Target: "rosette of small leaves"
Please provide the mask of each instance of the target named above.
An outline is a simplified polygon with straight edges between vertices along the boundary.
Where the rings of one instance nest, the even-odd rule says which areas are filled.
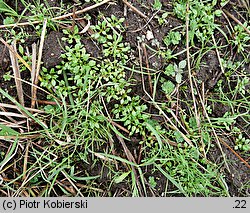
[[[123,63],[120,63],[122,62],[117,60],[111,61],[109,60],[111,59],[105,59],[99,63],[97,66],[101,75],[101,77],[104,81],[105,82],[109,82],[113,81],[115,82],[119,80],[120,79],[124,79],[125,77],[125,73],[124,68],[120,65],[123,65]]]
[[[232,131],[231,131],[235,138],[236,138],[235,145],[234,149],[236,150],[245,151],[250,151],[250,139],[245,137],[244,136],[241,131],[238,127],[233,127]]]
[[[41,75],[41,87],[44,87],[48,89],[49,90],[50,90],[56,86],[58,84],[59,80],[58,81],[59,76],[56,70],[54,69],[56,68],[52,68],[48,70],[47,68],[43,67],[42,68],[42,69],[40,73]]]
[[[66,47],[67,52],[66,53],[61,55],[62,58],[67,60],[62,62],[62,65],[56,67],[59,69],[67,71],[71,77],[69,77],[69,80],[73,80],[76,87],[78,87],[82,86],[83,82],[85,76],[90,74],[91,69],[96,66],[96,61],[90,59],[90,54],[86,54],[86,50],[82,44],[78,43],[72,48],[68,47]],[[94,74],[93,71],[91,74]]]
[[[125,29],[122,24],[125,20],[125,18],[117,18],[116,16],[112,15],[110,16],[112,17],[107,17],[108,24],[107,22],[108,27],[112,27],[118,30],[120,33],[125,31]]]
[[[108,102],[109,102],[113,99],[119,101],[123,101],[128,97],[129,97],[128,95],[131,91],[132,89],[127,87],[128,84],[126,80],[124,79],[120,79],[120,81],[116,83],[113,82],[108,84],[108,86],[105,91],[102,92],[102,95],[106,97],[107,101]]]
[[[250,139],[244,137],[242,133],[241,132],[236,140],[235,150],[248,151],[250,151]]]
[[[98,21],[98,25],[92,26],[93,31],[96,32],[91,36],[95,39],[100,43],[103,44],[103,53],[104,57],[112,57],[115,59],[113,60],[118,59],[125,63],[128,59],[127,53],[129,52],[130,48],[128,45],[123,42],[123,37],[121,34],[124,30],[122,24],[124,20],[124,18],[117,19],[113,14],[111,17],[106,18],[106,20],[102,21]]]
[[[65,48],[66,52],[60,56],[63,60],[60,65],[58,65],[54,68],[48,70],[45,68],[42,69],[41,76],[42,78],[41,85],[49,89],[54,89],[54,91],[58,96],[62,95],[66,97],[71,93],[76,99],[81,97],[85,95],[89,90],[89,85],[91,86],[95,83],[96,69],[96,61],[91,59],[90,58],[90,54],[87,53],[86,50],[80,40],[79,36],[77,34],[75,37],[70,34],[66,31],[65,32],[69,37],[68,41],[70,44],[74,42],[76,44],[73,46],[66,46]],[[78,32],[78,28],[75,26],[74,34]]]
[[[107,22],[105,21],[98,21],[97,25],[91,26],[91,28],[95,33],[90,36],[95,39],[98,42],[102,44],[106,42],[107,40],[107,36],[111,30],[111,28],[107,27]]]
[[[162,89],[168,98],[171,94],[172,94],[175,89],[176,86],[175,85],[172,81],[164,79],[165,78],[161,78],[160,81],[162,84]]]
[[[96,32],[91,36],[94,38],[100,43],[103,44],[103,48],[102,52],[104,57],[97,65],[99,71],[100,77],[99,79],[102,83],[102,96],[106,97],[106,100],[109,102],[113,99],[117,101],[122,100],[127,96],[130,91],[127,87],[131,84],[125,79],[126,73],[124,67],[128,60],[128,54],[130,50],[129,46],[123,42],[123,37],[121,34],[124,30],[122,23],[124,20],[123,18],[119,19],[113,15],[100,23],[100,20],[97,25],[91,28]]]
[[[99,70],[100,81],[102,81],[102,87],[101,92],[102,96],[106,97],[107,102],[110,102],[112,99],[119,100],[123,99],[126,95],[128,95],[131,90],[127,87],[131,84],[125,79],[125,71],[123,67],[122,68],[123,63],[122,62],[117,60],[111,61],[109,60],[111,59],[104,59],[104,60],[100,62],[97,66]]]
[[[164,37],[163,41],[167,47],[168,46],[172,44],[175,45],[176,45],[180,43],[181,39],[181,35],[177,30],[176,32],[172,31],[170,32],[169,32],[167,36]]]
[[[135,133],[139,133],[145,136],[145,122],[149,117],[149,115],[145,114],[145,110],[148,109],[146,105],[140,103],[140,97],[136,96],[132,98],[129,96],[127,96],[126,99],[122,99],[122,100],[120,104],[115,104],[113,109],[112,112],[117,122],[118,121],[124,122],[124,126],[126,126],[130,132],[130,135],[133,135]]]
[[[107,37],[108,41],[105,43],[103,45],[104,48],[103,53],[105,57],[112,56],[114,59],[119,58],[121,61],[126,62],[128,59],[127,53],[129,52],[130,48],[128,45],[122,42],[123,41],[123,37],[124,36],[120,35],[113,34],[113,36],[109,35]]]

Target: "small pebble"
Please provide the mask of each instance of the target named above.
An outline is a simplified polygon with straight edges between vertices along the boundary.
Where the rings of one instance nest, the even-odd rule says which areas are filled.
[[[151,31],[147,31],[146,37],[148,41],[149,40],[150,40],[154,38],[153,32]]]

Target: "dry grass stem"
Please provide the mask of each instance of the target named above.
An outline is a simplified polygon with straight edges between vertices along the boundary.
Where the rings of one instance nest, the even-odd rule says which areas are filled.
[[[236,18],[230,13],[226,10],[223,10],[224,13],[238,24],[250,35],[250,30],[246,27]]]
[[[132,10],[143,18],[146,19],[148,19],[148,17],[140,11],[130,3],[126,0],[122,0],[124,4],[125,4]]]
[[[8,104],[2,103],[0,103],[0,107],[8,108],[13,109],[17,109],[18,111],[18,107],[15,105]],[[28,108],[29,107],[24,107],[25,109],[31,112],[40,113],[45,113],[45,111],[36,109]]]
[[[81,14],[91,10],[98,7],[102,6],[102,5],[107,3],[111,1],[112,0],[105,0],[101,2],[88,7],[81,10],[77,11],[73,13],[69,13],[61,16],[55,17],[51,19],[53,21],[62,20],[72,16],[75,15]],[[4,25],[0,25],[0,29],[3,28],[13,27],[22,26],[30,25],[34,24],[38,24],[42,22],[40,19],[39,21],[27,22],[12,24]]]
[[[22,82],[18,79],[21,79],[21,76],[19,67],[18,60],[16,56],[13,52],[9,50],[10,57],[15,81],[17,94],[18,96],[19,103],[23,106],[24,106],[24,98],[23,93]],[[15,52],[17,52],[16,45],[16,40],[14,40],[12,44],[12,47]]]
[[[0,41],[15,55],[23,64],[27,69],[31,71],[31,68],[27,63],[14,49],[5,41],[4,40],[4,39],[0,37]]]
[[[43,28],[42,30],[40,44],[39,48],[37,64],[35,72],[33,75],[34,77],[33,76],[34,80],[32,83],[33,85],[37,85],[38,84],[40,68],[41,66],[42,54],[44,42],[46,30],[47,24],[47,19],[45,19],[43,24]],[[37,97],[37,87],[33,87],[32,94],[31,93],[32,98],[31,103],[31,108],[34,108],[35,106],[36,101]]]
[[[36,89],[34,89],[36,85],[34,85],[35,80],[36,66],[37,66],[36,63],[37,50],[36,46],[37,47],[35,43],[33,43],[32,46],[32,63],[31,78],[31,83],[32,81],[31,88],[31,95],[33,100],[33,95],[35,91],[34,90]],[[31,102],[31,108],[33,107]]]

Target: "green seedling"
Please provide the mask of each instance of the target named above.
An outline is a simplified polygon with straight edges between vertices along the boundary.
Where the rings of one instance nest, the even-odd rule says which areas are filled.
[[[154,177],[152,176],[150,176],[149,179],[149,185],[153,188],[155,188],[157,186],[157,182],[156,182]]]
[[[236,144],[234,148],[236,149],[234,150],[240,150],[246,152],[250,151],[250,139],[244,137],[242,133],[241,132],[236,140]]]
[[[175,31],[171,31],[168,35],[164,37],[163,42],[164,42],[166,46],[168,46],[172,44],[174,45],[178,45],[180,43],[181,39],[181,35],[179,31],[173,32]]]
[[[164,72],[167,76],[170,76],[175,77],[176,82],[179,84],[182,82],[182,77],[184,70],[183,70],[186,66],[186,60],[182,60],[184,61],[180,61],[178,65],[176,63],[172,64],[169,64],[166,68]]]
[[[162,4],[160,0],[154,0],[153,9],[158,10],[160,10],[162,8]]]
[[[246,32],[242,26],[238,25],[237,24],[234,28],[234,39],[231,40],[231,43],[237,47],[237,52],[244,52],[247,47],[249,47],[250,35]],[[243,25],[247,28],[250,29],[250,25],[249,27],[246,21]]]
[[[172,94],[176,87],[176,86],[173,82],[169,80],[165,80],[164,78],[161,78],[160,82],[162,83],[162,89],[167,96],[168,97]]]
[[[165,12],[160,15],[156,15],[156,19],[158,20],[159,25],[163,25],[163,26],[167,24],[167,18],[169,14],[169,12]]]

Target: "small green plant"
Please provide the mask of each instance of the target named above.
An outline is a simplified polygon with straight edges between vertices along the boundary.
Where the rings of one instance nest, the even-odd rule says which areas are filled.
[[[226,130],[230,131],[232,125],[235,124],[237,116],[238,115],[233,114],[233,116],[231,112],[227,112],[222,116],[224,117],[212,118],[211,117],[212,122],[213,120],[218,124],[223,125]]]
[[[160,10],[162,8],[162,4],[160,0],[154,0],[153,9],[158,10]]]
[[[189,28],[189,41],[190,39],[192,45],[194,45],[194,39],[197,38],[203,45],[206,43],[211,41],[211,36],[213,35],[214,31],[218,26],[215,22],[215,17],[217,16],[221,16],[222,13],[221,10],[215,10],[215,7],[217,3],[217,0],[213,0],[212,2],[202,1],[189,1],[189,21],[190,19]],[[184,21],[186,21],[186,8],[187,4],[185,3],[188,1],[177,0],[174,4],[174,10],[173,10],[177,17]]]
[[[178,65],[176,63],[172,64],[170,64],[165,68],[164,75],[165,73],[168,77],[169,76],[175,77],[176,82],[179,84],[182,82],[182,78],[184,70],[183,70],[186,66],[186,60],[181,60],[183,61],[180,61]]]
[[[226,59],[221,59],[222,63],[223,66],[226,71],[225,75],[227,76],[225,77],[231,77],[233,73],[235,73],[240,66],[241,66],[241,63],[239,61],[235,62],[230,61],[232,60]]]
[[[248,33],[246,33],[246,32],[242,26],[239,25],[235,25],[237,26],[234,26],[234,40],[233,38],[230,42],[237,47],[237,51],[238,53],[240,52],[244,52],[245,50],[245,48],[249,47],[249,45],[250,37]],[[246,21],[243,25],[247,28],[250,29],[250,25],[249,27]]]
[[[149,185],[153,188],[155,188],[157,186],[157,182],[155,180],[154,176],[150,176],[149,179]]]
[[[247,93],[247,89],[246,89],[250,82],[250,78],[248,76],[244,76],[242,79],[238,79],[237,86],[235,88],[236,93],[237,91],[243,95],[243,96]]]
[[[160,82],[162,83],[162,89],[167,96],[168,97],[172,94],[175,89],[176,86],[175,85],[172,81],[164,79],[165,78],[161,78]]]
[[[11,77],[12,75],[10,73],[10,71],[7,72],[3,75],[4,81],[9,81],[13,78]]]
[[[145,136],[145,122],[149,117],[148,115],[144,113],[147,108],[147,106],[140,103],[139,96],[132,97],[127,96],[126,100],[122,100],[121,104],[115,104],[114,107],[115,107],[112,111],[115,116],[116,121],[122,121],[126,127],[130,130],[130,135],[132,135],[135,133],[139,133],[144,136]]]
[[[168,46],[171,44],[176,45],[178,45],[181,40],[181,35],[179,31],[170,31],[168,35],[164,37],[163,41],[167,47]]]
[[[236,140],[235,150],[239,150],[247,152],[250,151],[250,139],[245,138],[241,132]]]
[[[109,35],[107,37],[108,41],[103,44],[104,49],[103,52],[104,56],[106,57],[111,56],[115,59],[120,58],[118,59],[125,62],[129,59],[128,58],[127,54],[130,49],[130,47],[126,44],[122,42],[123,38],[121,35],[119,35],[113,34],[113,36]]]
[[[165,50],[167,51],[159,51],[159,55],[161,56],[168,61],[175,58],[174,54],[173,56],[173,51],[170,49]]]
[[[209,196],[221,194],[227,194],[226,190],[221,180],[224,176],[220,173],[215,165],[204,160],[199,153],[196,148],[185,148],[169,146],[164,143],[162,149],[158,154],[157,159],[160,159],[154,164],[155,168],[163,174],[167,180],[173,184],[176,189],[172,191],[168,190],[167,194],[176,193],[184,194],[186,196]],[[149,157],[155,156],[155,154],[159,148],[156,147],[148,148],[147,153]],[[214,181],[220,184],[215,186]],[[153,186],[155,181],[152,181]]]
[[[14,24],[15,23],[15,19],[12,17],[6,17],[3,22],[5,24],[3,25]]]
[[[166,23],[167,25],[167,18],[169,14],[169,12],[165,12],[160,15],[156,15],[156,19],[158,20],[159,25],[163,25],[163,27]]]
[[[232,130],[232,133],[235,138],[236,138],[235,142],[235,146],[234,149],[237,150],[243,151],[247,152],[250,151],[250,139],[243,136],[243,134],[239,128],[238,127],[234,127]]]
[[[90,84],[90,80],[95,78],[96,74],[95,69],[96,71],[96,61],[90,59],[90,55],[86,51],[80,40],[79,35],[77,35],[78,29],[76,25],[72,36],[66,31],[64,31],[65,35],[70,35],[68,41],[70,45],[75,41],[75,45],[70,47],[68,46],[65,47],[67,53],[60,55],[63,59],[62,63],[54,68],[47,70],[46,68],[42,68],[41,76],[42,76],[41,86],[48,88],[49,90],[53,90],[58,96],[63,95],[64,97],[68,97],[72,99],[74,96],[75,102],[81,101],[84,97],[89,89],[89,87],[92,87],[94,82]]]
[[[123,122],[124,126],[126,126],[130,132],[130,136],[135,133],[139,133],[145,136],[145,126],[144,121],[149,117],[144,113],[147,108],[147,106],[140,103],[139,96],[134,97],[130,97],[131,88],[129,88],[130,83],[125,77],[125,72],[124,67],[128,60],[128,55],[130,48],[127,44],[123,43],[123,36],[117,32],[122,33],[124,29],[121,24],[123,23],[124,19],[117,19],[114,15],[101,22],[99,21],[97,25],[91,28],[96,32],[91,36],[95,39],[101,44],[103,45],[103,56],[105,59],[100,62],[97,66],[100,71],[100,79],[102,82],[103,88],[101,91],[102,96],[106,97],[107,102],[114,101],[114,100],[119,102],[114,105],[114,107],[111,111],[116,121]],[[119,32],[113,31],[115,30]]]
[[[98,25],[91,26],[91,29],[95,32],[92,36],[92,38],[96,39],[99,43],[104,44],[109,40],[112,40],[115,35],[116,35],[116,37],[118,32],[120,33],[124,31],[122,24],[123,23],[125,19],[123,18],[118,19],[118,18],[113,15],[109,18],[109,17],[102,21],[99,20],[97,24]],[[112,28],[117,30],[119,31],[117,32],[112,30]]]

